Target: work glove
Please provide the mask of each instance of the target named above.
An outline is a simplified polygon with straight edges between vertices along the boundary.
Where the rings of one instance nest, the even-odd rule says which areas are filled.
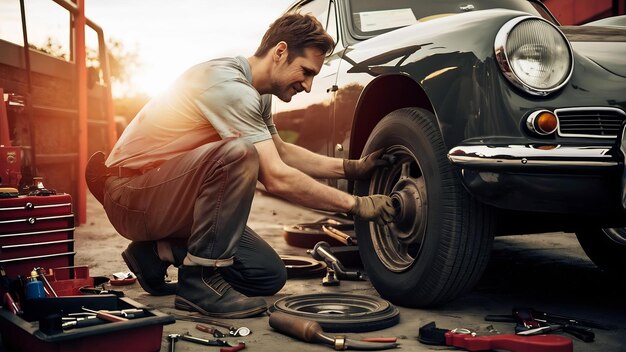
[[[380,158],[384,154],[384,149],[379,149],[357,160],[345,159],[343,161],[344,173],[346,179],[354,179],[361,180],[370,178],[376,168],[389,165],[388,161]]]
[[[391,197],[384,195],[371,195],[362,197],[354,196],[355,202],[353,208],[348,212],[351,214],[363,220],[374,221],[381,226],[392,221],[396,214],[396,209],[392,206]]]

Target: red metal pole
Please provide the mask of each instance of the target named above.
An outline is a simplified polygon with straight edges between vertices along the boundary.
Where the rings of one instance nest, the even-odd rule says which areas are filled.
[[[75,38],[76,42],[75,49],[75,62],[77,78],[78,118],[78,173],[77,178],[78,182],[77,193],[75,196],[76,212],[78,223],[82,224],[86,222],[86,185],[84,175],[87,162],[88,144],[87,133],[88,135],[87,110],[88,99],[87,86],[86,53],[85,44],[85,28],[86,24],[85,11],[85,0],[77,0],[76,3],[78,11],[75,16]]]
[[[4,92],[2,88],[0,88],[0,145],[11,146],[9,130],[8,116],[4,99]]]

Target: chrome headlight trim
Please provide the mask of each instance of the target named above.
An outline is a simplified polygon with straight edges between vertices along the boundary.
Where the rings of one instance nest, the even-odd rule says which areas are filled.
[[[495,38],[494,47],[496,59],[503,74],[511,83],[523,91],[536,96],[546,96],[562,88],[570,79],[572,75],[574,66],[573,51],[571,45],[563,33],[555,26],[551,23],[541,18],[533,16],[521,16],[510,20],[501,27]],[[522,80],[515,72],[511,65],[510,59],[506,49],[506,45],[510,35],[517,25],[525,21],[541,21],[549,25],[556,30],[564,42],[569,54],[569,70],[562,80],[558,85],[545,89],[538,87],[533,87]]]
[[[552,114],[554,114],[550,111],[545,109],[540,109],[532,112],[532,113],[527,116],[526,121],[526,126],[528,130],[540,136],[546,136],[550,135],[554,133],[558,130],[558,119],[555,114],[556,121],[557,119],[557,124],[556,128],[552,131],[550,132],[546,132],[542,131],[536,127],[535,122],[539,115],[545,112]]]

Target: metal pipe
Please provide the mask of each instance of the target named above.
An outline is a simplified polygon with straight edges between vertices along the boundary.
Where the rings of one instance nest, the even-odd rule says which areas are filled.
[[[75,16],[75,29],[76,53],[75,60],[77,75],[78,122],[78,165],[76,178],[78,182],[76,202],[78,212],[78,223],[86,223],[86,185],[83,174],[87,164],[88,144],[88,116],[88,109],[87,76],[86,63],[85,35],[86,18],[85,17],[85,0],[77,0],[77,6],[78,10]]]
[[[32,78],[30,60],[30,52],[27,29],[26,21],[24,0],[20,0],[20,5],[22,28],[23,35],[24,59],[27,83],[27,94],[25,104],[28,117],[28,121],[30,140],[30,163],[29,168],[31,177],[36,176],[36,158],[35,135],[35,129],[32,99],[33,92],[32,83]]]

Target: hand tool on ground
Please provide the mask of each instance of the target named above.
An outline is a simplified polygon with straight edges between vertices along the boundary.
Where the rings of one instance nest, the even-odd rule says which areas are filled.
[[[579,322],[579,320],[561,316],[557,318],[547,313],[541,312],[528,308],[514,308],[511,315],[487,315],[484,320],[493,321],[514,322],[518,323],[515,329],[518,334],[524,331],[532,330],[531,335],[535,331],[547,331],[545,332],[560,330],[573,336],[585,342],[592,342],[595,338],[595,333],[589,328],[572,323],[573,322]],[[596,326],[601,325],[590,321],[584,322]],[[541,330],[541,327],[554,326],[554,328]],[[534,316],[538,313],[541,317]]]
[[[573,352],[573,344],[571,339],[557,335],[549,335],[521,336],[509,334],[481,336],[468,329],[456,329],[450,330],[437,328],[434,321],[423,326],[419,330],[418,340],[422,343],[432,345],[452,346],[465,349],[469,351],[486,351],[496,349],[517,352],[533,351],[534,352]]]
[[[269,325],[273,328],[282,333],[299,339],[303,341],[315,343],[322,343],[330,346],[337,350],[360,350],[367,351],[393,349],[399,346],[397,343],[366,342],[348,339],[344,336],[332,336],[325,335],[321,327],[317,322],[280,312],[273,312],[269,319]]]
[[[197,315],[185,315],[174,312],[171,312],[170,315],[174,316],[177,320],[190,321],[212,325],[223,327],[229,329],[229,336],[234,337],[243,337],[247,336],[253,332],[247,327],[240,327],[238,328],[226,323],[210,319],[203,316]]]
[[[87,312],[94,313],[96,316],[98,318],[112,322],[121,322],[126,321],[129,319],[123,317],[114,315],[105,310],[97,310],[99,311],[89,309],[82,307],[83,310]]]
[[[544,334],[561,329],[562,325],[546,325],[548,326],[543,326],[536,328],[529,329],[516,332],[516,335],[524,336],[528,336]]]
[[[524,308],[529,310],[534,319],[538,320],[541,319],[558,324],[563,325],[569,324],[570,325],[582,326],[590,328],[596,328],[605,330],[609,330],[615,327],[608,325],[589,320],[586,320],[578,318],[559,315],[554,314],[536,310],[531,308]]]
[[[168,337],[169,346],[168,349],[169,352],[175,352],[175,346],[180,336],[179,334],[169,334]]]
[[[325,233],[331,237],[339,241],[345,245],[349,246],[350,245],[357,245],[356,240],[352,239],[352,237],[345,233],[331,226],[326,226],[322,225],[321,227],[324,232]]]
[[[188,333],[190,332],[187,332],[184,334],[179,335],[179,339],[186,341],[208,346],[222,346],[231,347],[231,346],[227,341],[218,339],[212,340],[210,340],[193,336]]]
[[[329,275],[332,269],[334,272],[334,279],[341,280],[341,279],[350,280],[365,280],[364,275],[358,271],[347,271],[338,259],[333,254],[328,243],[324,241],[320,241],[314,246],[313,250],[307,251],[315,260],[325,261],[328,265]],[[325,285],[329,285],[333,284],[336,285],[331,278],[324,278],[328,283]]]
[[[226,336],[223,333],[217,329],[213,327],[206,326],[201,324],[197,324],[196,327],[197,330],[212,334],[214,338],[215,337],[218,338],[222,338]]]
[[[244,342],[240,341],[239,341],[237,345],[230,347],[226,347],[220,348],[220,352],[236,352],[245,349],[246,346]]]
[[[547,333],[551,331],[562,331],[567,333],[585,342],[593,342],[595,338],[595,333],[591,329],[583,327],[570,325],[566,324],[564,325],[556,324],[550,325],[545,321],[538,320],[542,325],[541,327],[523,330],[517,331],[518,329],[516,327],[516,334],[521,335],[526,335],[543,334]]]
[[[567,324],[592,328],[596,328],[606,330],[614,329],[616,327],[606,324],[604,324],[589,320],[580,319],[580,318],[558,315],[536,310],[532,308],[513,308],[513,313],[510,315],[486,315],[485,320],[489,321],[512,322],[516,322],[516,319],[525,316],[536,320],[538,318],[554,324],[562,325]]]

